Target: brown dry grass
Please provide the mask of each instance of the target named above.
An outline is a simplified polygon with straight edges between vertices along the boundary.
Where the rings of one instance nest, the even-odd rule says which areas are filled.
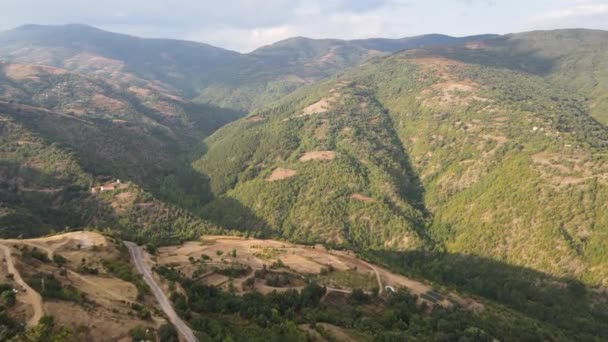
[[[370,197],[365,196],[357,193],[358,194],[351,194],[350,197],[352,199],[365,202],[374,202],[374,199]]]
[[[288,178],[295,176],[297,173],[297,171],[291,169],[281,168],[276,168],[271,174],[271,175],[266,178],[266,181],[271,182]]]
[[[118,100],[113,99],[101,94],[95,94],[92,98],[92,105],[97,109],[105,110],[110,111],[119,111],[125,109],[126,105],[122,102]]]
[[[551,185],[558,188],[563,186],[579,184],[589,179],[595,179],[604,184],[608,184],[608,168],[604,165],[598,165],[589,159],[589,155],[585,154],[577,154],[577,151],[557,153],[544,151],[531,156],[533,164],[543,177],[547,179]]]
[[[169,116],[175,116],[176,114],[175,107],[171,104],[163,100],[152,103],[150,106],[161,113],[166,115]]]
[[[325,113],[330,109],[332,104],[336,102],[340,96],[338,92],[334,90],[330,91],[331,96],[325,97],[314,103],[308,106],[303,109],[300,115],[296,115],[295,117],[300,117],[309,116],[315,114]]]
[[[114,73],[122,71],[124,67],[124,62],[117,60],[108,58],[90,53],[85,52],[77,55],[65,61],[65,65],[70,69],[85,70],[91,70],[99,72],[108,73]]]
[[[257,122],[264,121],[265,119],[265,118],[259,115],[253,115],[255,116],[251,116],[245,119],[246,122]]]
[[[64,267],[67,273],[62,275],[59,267],[53,263],[42,263],[36,260],[27,260],[21,259],[19,249],[12,249],[20,272],[26,278],[38,272],[52,273],[63,284],[72,286],[85,295],[91,301],[95,303],[94,310],[71,302],[56,300],[43,300],[44,313],[54,316],[59,326],[66,326],[78,332],[78,338],[82,340],[99,341],[115,341],[127,338],[129,330],[137,326],[146,326],[152,328],[157,328],[165,321],[158,317],[153,321],[141,320],[132,315],[131,303],[136,301],[137,293],[136,287],[132,284],[105,274],[100,261],[103,259],[118,258],[120,253],[116,245],[103,235],[92,232],[73,232],[40,238],[23,240],[13,239],[0,241],[6,245],[24,245],[30,247],[36,247],[47,253],[50,259],[58,253],[68,260]],[[86,265],[100,270],[100,275],[87,275],[78,273],[78,268],[85,259]],[[32,316],[31,310],[23,310],[22,314],[24,320]]]
[[[439,81],[434,84],[420,93],[419,99],[423,100],[423,104],[429,106],[437,103],[441,106],[458,105],[467,105],[474,101],[489,102],[489,99],[478,96],[479,85],[470,80],[459,80],[452,76],[453,70],[463,68],[465,64],[461,62],[441,57],[416,57],[412,58],[407,58],[408,61],[419,66],[421,70],[422,77],[429,75],[439,76]]]
[[[118,214],[123,213],[127,208],[131,206],[136,198],[136,193],[129,191],[125,191],[118,194],[112,198],[112,202],[110,204],[114,212]]]
[[[129,331],[138,326],[143,326],[151,328],[158,328],[158,323],[153,321],[144,321],[128,315],[128,308],[124,307],[115,312],[108,308],[99,306],[94,310],[87,310],[82,307],[72,303],[53,301],[45,303],[45,312],[47,312],[55,318],[55,322],[60,326],[65,326],[69,328],[73,331],[78,331],[78,337],[83,341],[120,341],[118,340],[131,341]]]
[[[142,97],[144,98],[150,96],[152,93],[153,92],[149,89],[133,86],[132,86],[128,88],[128,91],[138,96],[138,97]]]
[[[474,101],[487,102],[490,101],[477,95],[479,87],[476,83],[469,81],[456,81],[448,78],[443,81],[434,84],[421,92],[421,98],[428,98],[423,103],[430,106],[433,103],[438,103],[443,106],[452,105],[467,105]]]
[[[302,115],[311,115],[326,112],[329,108],[330,102],[329,98],[323,98],[317,102],[310,105],[306,107],[302,110]]]
[[[317,247],[306,246],[272,240],[245,239],[233,237],[215,236],[204,236],[201,241],[191,241],[178,246],[168,246],[159,248],[156,260],[157,264],[177,266],[181,271],[190,266],[189,256],[198,260],[203,253],[210,256],[212,260],[202,264],[210,267],[228,267],[233,263],[250,266],[254,270],[261,269],[264,265],[268,266],[280,259],[282,263],[289,267],[290,271],[302,275],[317,275],[330,264],[335,270],[354,272],[365,274],[376,273],[380,283],[384,286],[402,287],[417,295],[430,291],[432,287],[419,281],[397,274],[359,259],[352,252],[327,250],[321,246]],[[199,280],[209,284],[227,286],[228,278],[222,275],[212,274]],[[274,290],[283,291],[291,287],[279,288],[267,287],[260,281],[256,281],[255,288],[263,294]],[[438,304],[449,308],[453,303],[446,299]],[[240,290],[239,283],[245,278],[235,280],[236,287]],[[236,257],[228,256],[232,250],[236,250]],[[474,309],[476,302],[472,301],[467,305]],[[221,251],[223,255],[217,256],[216,251]],[[301,288],[297,284],[290,288]],[[351,289],[344,288],[344,292]],[[428,301],[427,305],[434,305]]]
[[[303,162],[319,160],[332,160],[336,157],[336,152],[332,151],[311,151],[303,154],[299,159],[299,161]]]
[[[26,64],[9,64],[4,66],[3,71],[7,77],[16,80],[34,79],[35,80],[39,79],[39,76],[44,75],[58,75],[66,73],[67,71],[63,69],[42,65]]]

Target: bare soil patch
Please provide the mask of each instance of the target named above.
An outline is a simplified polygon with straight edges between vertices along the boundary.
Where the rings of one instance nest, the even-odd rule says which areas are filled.
[[[151,95],[152,91],[149,89],[133,86],[132,86],[128,88],[128,91],[138,96],[139,97],[143,97],[143,98],[147,97]]]
[[[266,178],[266,181],[271,182],[288,178],[295,176],[297,173],[297,171],[291,169],[281,168],[276,168],[271,174],[271,175]]]
[[[363,281],[368,288],[377,286],[384,290],[385,286],[402,287],[419,297],[433,290],[431,286],[421,282],[389,271],[360,259],[353,252],[329,250],[323,247],[299,245],[275,240],[246,239],[226,236],[204,236],[201,241],[188,242],[180,246],[167,246],[159,248],[156,258],[156,264],[172,266],[182,270],[191,265],[189,257],[199,260],[204,253],[212,260],[199,261],[195,264],[203,266],[212,272],[213,268],[228,268],[234,265],[245,265],[251,267],[253,271],[268,268],[279,261],[286,267],[273,270],[280,272],[286,271],[296,276],[311,276],[322,282],[326,279],[331,291],[341,291],[347,294],[352,290],[349,285],[361,288]],[[262,279],[256,279],[254,288],[263,293],[293,289],[301,289],[301,284],[296,283],[280,288],[267,286]],[[226,287],[229,281],[228,277],[214,273],[198,279],[204,283]],[[434,303],[424,298],[419,298],[420,303],[424,302],[431,307],[437,304],[448,308],[454,303],[446,296],[443,300]],[[233,280],[240,294],[242,280],[254,274]],[[477,307],[474,301],[458,297],[462,302],[467,301],[467,307],[473,309]],[[331,267],[334,274],[322,273],[322,269],[326,272]]]
[[[307,152],[300,157],[298,161],[304,162],[318,160],[332,160],[336,157],[336,152],[334,151],[310,151],[312,152]]]
[[[265,119],[265,118],[259,115],[253,115],[255,116],[251,116],[245,119],[246,122],[257,122],[264,121]]]
[[[326,112],[329,108],[330,103],[329,98],[323,98],[317,102],[312,104],[308,106],[303,109],[302,114],[303,116],[317,114]]]
[[[493,140],[497,143],[496,144],[491,150],[485,153],[487,155],[492,155],[505,144],[505,143],[510,140],[506,137],[501,135],[483,135],[482,137],[489,140]]]
[[[350,197],[352,199],[365,202],[374,202],[374,199],[370,197],[368,197],[357,193],[355,194],[351,194]]]
[[[466,65],[462,62],[442,57],[434,56],[425,56],[422,57],[407,58],[409,62],[413,63],[421,67],[423,72],[434,72],[438,71],[447,72],[449,67],[463,67]]]
[[[66,73],[67,71],[63,69],[42,65],[25,64],[9,64],[4,66],[3,70],[6,76],[9,78],[17,80],[34,79],[34,80],[39,79],[39,76],[44,75],[60,75]]]
[[[175,116],[176,114],[175,107],[171,104],[165,101],[159,101],[152,104],[151,107],[155,109],[161,113],[166,115],[169,116]]]
[[[296,115],[295,117],[301,117],[313,115],[327,112],[331,107],[332,104],[339,98],[340,94],[335,91],[331,92],[331,96],[323,98],[316,102],[308,106],[303,109],[300,115]]]
[[[137,300],[137,289],[133,284],[108,275],[101,265],[101,260],[119,257],[120,253],[116,245],[101,234],[81,231],[25,240],[13,239],[0,241],[4,247],[17,245],[20,249],[13,249],[11,258],[17,262],[18,269],[10,273],[21,273],[26,279],[39,272],[53,274],[57,280],[65,286],[72,286],[94,304],[94,310],[91,310],[90,304],[86,305],[60,300],[41,299],[38,305],[32,298],[38,294],[31,288],[19,295],[18,298],[26,295],[30,297],[27,301],[34,305],[35,311],[29,308],[23,312],[22,317],[34,325],[42,313],[53,315],[60,326],[66,326],[77,332],[79,340],[104,341],[115,341],[128,337],[129,330],[136,326],[145,326],[157,329],[163,322],[161,318],[155,316],[153,321],[139,319],[132,314],[133,308],[129,305]],[[44,263],[34,259],[25,259],[21,257],[21,250],[24,246],[30,249],[35,247],[46,253],[49,258],[60,255],[67,260],[61,267],[52,262]],[[85,265],[90,269],[98,269],[99,275],[80,274],[80,265]]]
[[[136,193],[129,191],[125,191],[120,193],[113,197],[111,204],[110,204],[112,208],[116,213],[120,213],[124,212],[127,207],[128,207],[132,204],[136,197]]]
[[[92,102],[93,106],[97,109],[112,111],[118,111],[123,109],[127,106],[123,102],[113,99],[101,94],[95,94],[92,98]]]
[[[548,180],[550,185],[558,187],[583,183],[586,180],[595,178],[599,181],[605,184],[608,182],[608,167],[602,164],[598,164],[590,160],[587,155],[547,152],[546,151],[532,155],[531,158],[536,169]]]
[[[478,85],[470,81],[454,81],[449,78],[444,81],[434,84],[429,88],[426,89],[421,92],[422,97],[423,96],[433,95],[429,98],[434,102],[437,102],[442,105],[461,104],[469,105],[473,101],[488,102],[489,100],[481,97],[476,94],[478,90]],[[430,104],[425,101],[426,104]]]
[[[124,62],[117,60],[104,57],[90,53],[85,52],[77,55],[65,61],[65,65],[69,68],[77,68],[80,70],[85,70],[87,69],[105,73],[114,73],[118,72],[122,70],[124,66]]]
[[[73,331],[77,331],[82,341],[118,341],[122,340],[131,341],[129,331],[138,326],[145,326],[151,328],[157,328],[157,323],[153,321],[146,321],[137,319],[127,314],[127,308],[123,308],[122,311],[115,312],[102,307],[98,307],[94,310],[87,310],[82,307],[72,303],[56,301],[52,301],[44,304],[45,311],[54,317],[56,322],[60,326],[64,326],[68,327]]]

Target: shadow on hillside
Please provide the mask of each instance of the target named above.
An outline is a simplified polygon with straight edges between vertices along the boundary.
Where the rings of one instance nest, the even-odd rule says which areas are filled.
[[[213,200],[203,208],[203,212],[201,216],[205,219],[223,228],[233,230],[241,231],[256,237],[270,237],[269,225],[266,221],[259,217],[250,209],[235,199],[226,197],[218,197]]]
[[[529,317],[552,324],[584,340],[594,340],[601,336],[604,341],[608,338],[608,295],[592,289],[573,279],[556,277],[527,268],[473,255],[412,251],[408,252],[368,251],[362,254],[370,260],[411,276],[429,280],[438,285],[458,289],[464,293],[483,297],[500,303]]]
[[[445,57],[461,61],[467,63],[479,64],[485,66],[497,68],[504,68],[520,72],[530,73],[545,76],[553,71],[556,63],[553,59],[542,56],[540,49],[535,49],[525,46],[523,42],[509,39],[509,37],[502,36],[485,41],[484,43],[489,49],[482,48],[473,50],[464,48],[446,49],[434,49],[433,51]]]
[[[418,174],[414,168],[409,155],[404,146],[404,145],[395,129],[396,125],[393,118],[390,113],[386,108],[382,107],[386,118],[389,123],[387,128],[390,132],[392,140],[390,144],[397,149],[400,156],[398,162],[401,175],[394,175],[396,179],[401,180],[396,184],[398,195],[423,215],[419,218],[396,204],[388,202],[392,210],[402,216],[414,220],[413,225],[420,237],[430,242],[430,238],[426,229],[427,221],[431,216],[431,214],[425,205],[425,188]],[[378,106],[382,106],[381,102],[377,102]]]
[[[112,211],[108,204],[91,197],[88,187],[71,184],[69,179],[61,179],[50,173],[45,172],[13,162],[2,160],[0,164],[0,201],[4,213],[0,217],[0,236],[14,238],[21,237],[25,238],[39,236],[54,231],[81,229],[85,227],[97,217],[108,216]]]

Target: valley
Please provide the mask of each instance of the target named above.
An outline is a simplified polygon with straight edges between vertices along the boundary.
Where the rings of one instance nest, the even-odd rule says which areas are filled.
[[[269,341],[430,341],[602,341],[608,338],[608,146],[606,81],[608,31],[573,29],[462,37],[428,35],[398,39],[329,39],[291,38],[244,53],[181,40],[140,38],[81,25],[44,26],[28,25],[0,33],[0,259],[0,340],[12,341]]]
[[[134,329],[143,326],[150,330],[158,330],[167,317],[186,341],[198,341],[192,331],[178,316],[167,296],[173,293],[166,274],[177,272],[202,284],[241,296],[253,293],[267,294],[300,291],[312,280],[326,288],[320,303],[335,301],[361,290],[363,296],[387,298],[403,290],[417,298],[416,306],[432,311],[434,306],[452,310],[456,307],[480,313],[485,309],[482,303],[449,292],[442,295],[429,285],[394,273],[360,259],[351,251],[328,250],[321,246],[307,246],[278,241],[221,236],[204,236],[198,241],[190,241],[180,245],[159,248],[154,254],[149,254],[133,243],[124,241],[130,258],[125,260],[125,249],[120,241],[98,233],[82,231],[24,240],[14,239],[0,240],[0,246],[4,253],[4,265],[1,276],[3,286],[11,286],[17,294],[15,306],[9,310],[21,315],[31,329],[37,327],[41,317],[53,316],[56,324],[73,328],[79,338],[88,338],[101,341],[122,340]],[[142,287],[138,281],[126,275],[135,267],[149,287]],[[349,336],[342,328],[330,324],[330,328]],[[287,278],[287,283],[274,284],[272,279]],[[104,335],[106,329],[111,326],[113,335]],[[231,276],[225,276],[236,270],[247,270]],[[152,301],[150,290],[156,299]],[[145,307],[137,307],[143,301]],[[304,333],[309,328],[302,326]]]

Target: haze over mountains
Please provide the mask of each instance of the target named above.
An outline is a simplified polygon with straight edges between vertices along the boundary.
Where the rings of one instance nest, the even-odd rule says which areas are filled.
[[[354,249],[379,263],[494,302],[507,326],[517,317],[542,326],[538,340],[603,340],[608,334],[605,290],[608,279],[608,32],[578,29],[464,37],[429,35],[409,38],[352,40],[292,38],[243,54],[199,43],[162,39],[145,39],[107,32],[85,25],[48,26],[28,25],[0,33],[0,232],[4,237],[35,236],[54,231],[94,228],[143,243],[159,245],[194,239],[204,233],[229,233]],[[92,192],[90,188],[121,179],[115,191]],[[493,331],[495,337],[506,332],[502,326]]]
[[[27,25],[1,33],[0,42],[3,59],[13,62],[35,63],[56,66],[83,73],[104,76],[116,81],[132,79],[142,81],[158,81],[163,89],[185,97],[226,107],[247,110],[271,100],[275,100],[299,87],[329,76],[348,67],[355,65],[369,58],[405,49],[435,44],[449,45],[479,39],[484,37],[453,38],[448,36],[434,35],[400,39],[374,39],[346,41],[332,39],[318,40],[303,38],[293,38],[260,48],[248,54],[242,54],[200,43],[162,39],[145,39],[107,32],[86,25],[47,26]]]

